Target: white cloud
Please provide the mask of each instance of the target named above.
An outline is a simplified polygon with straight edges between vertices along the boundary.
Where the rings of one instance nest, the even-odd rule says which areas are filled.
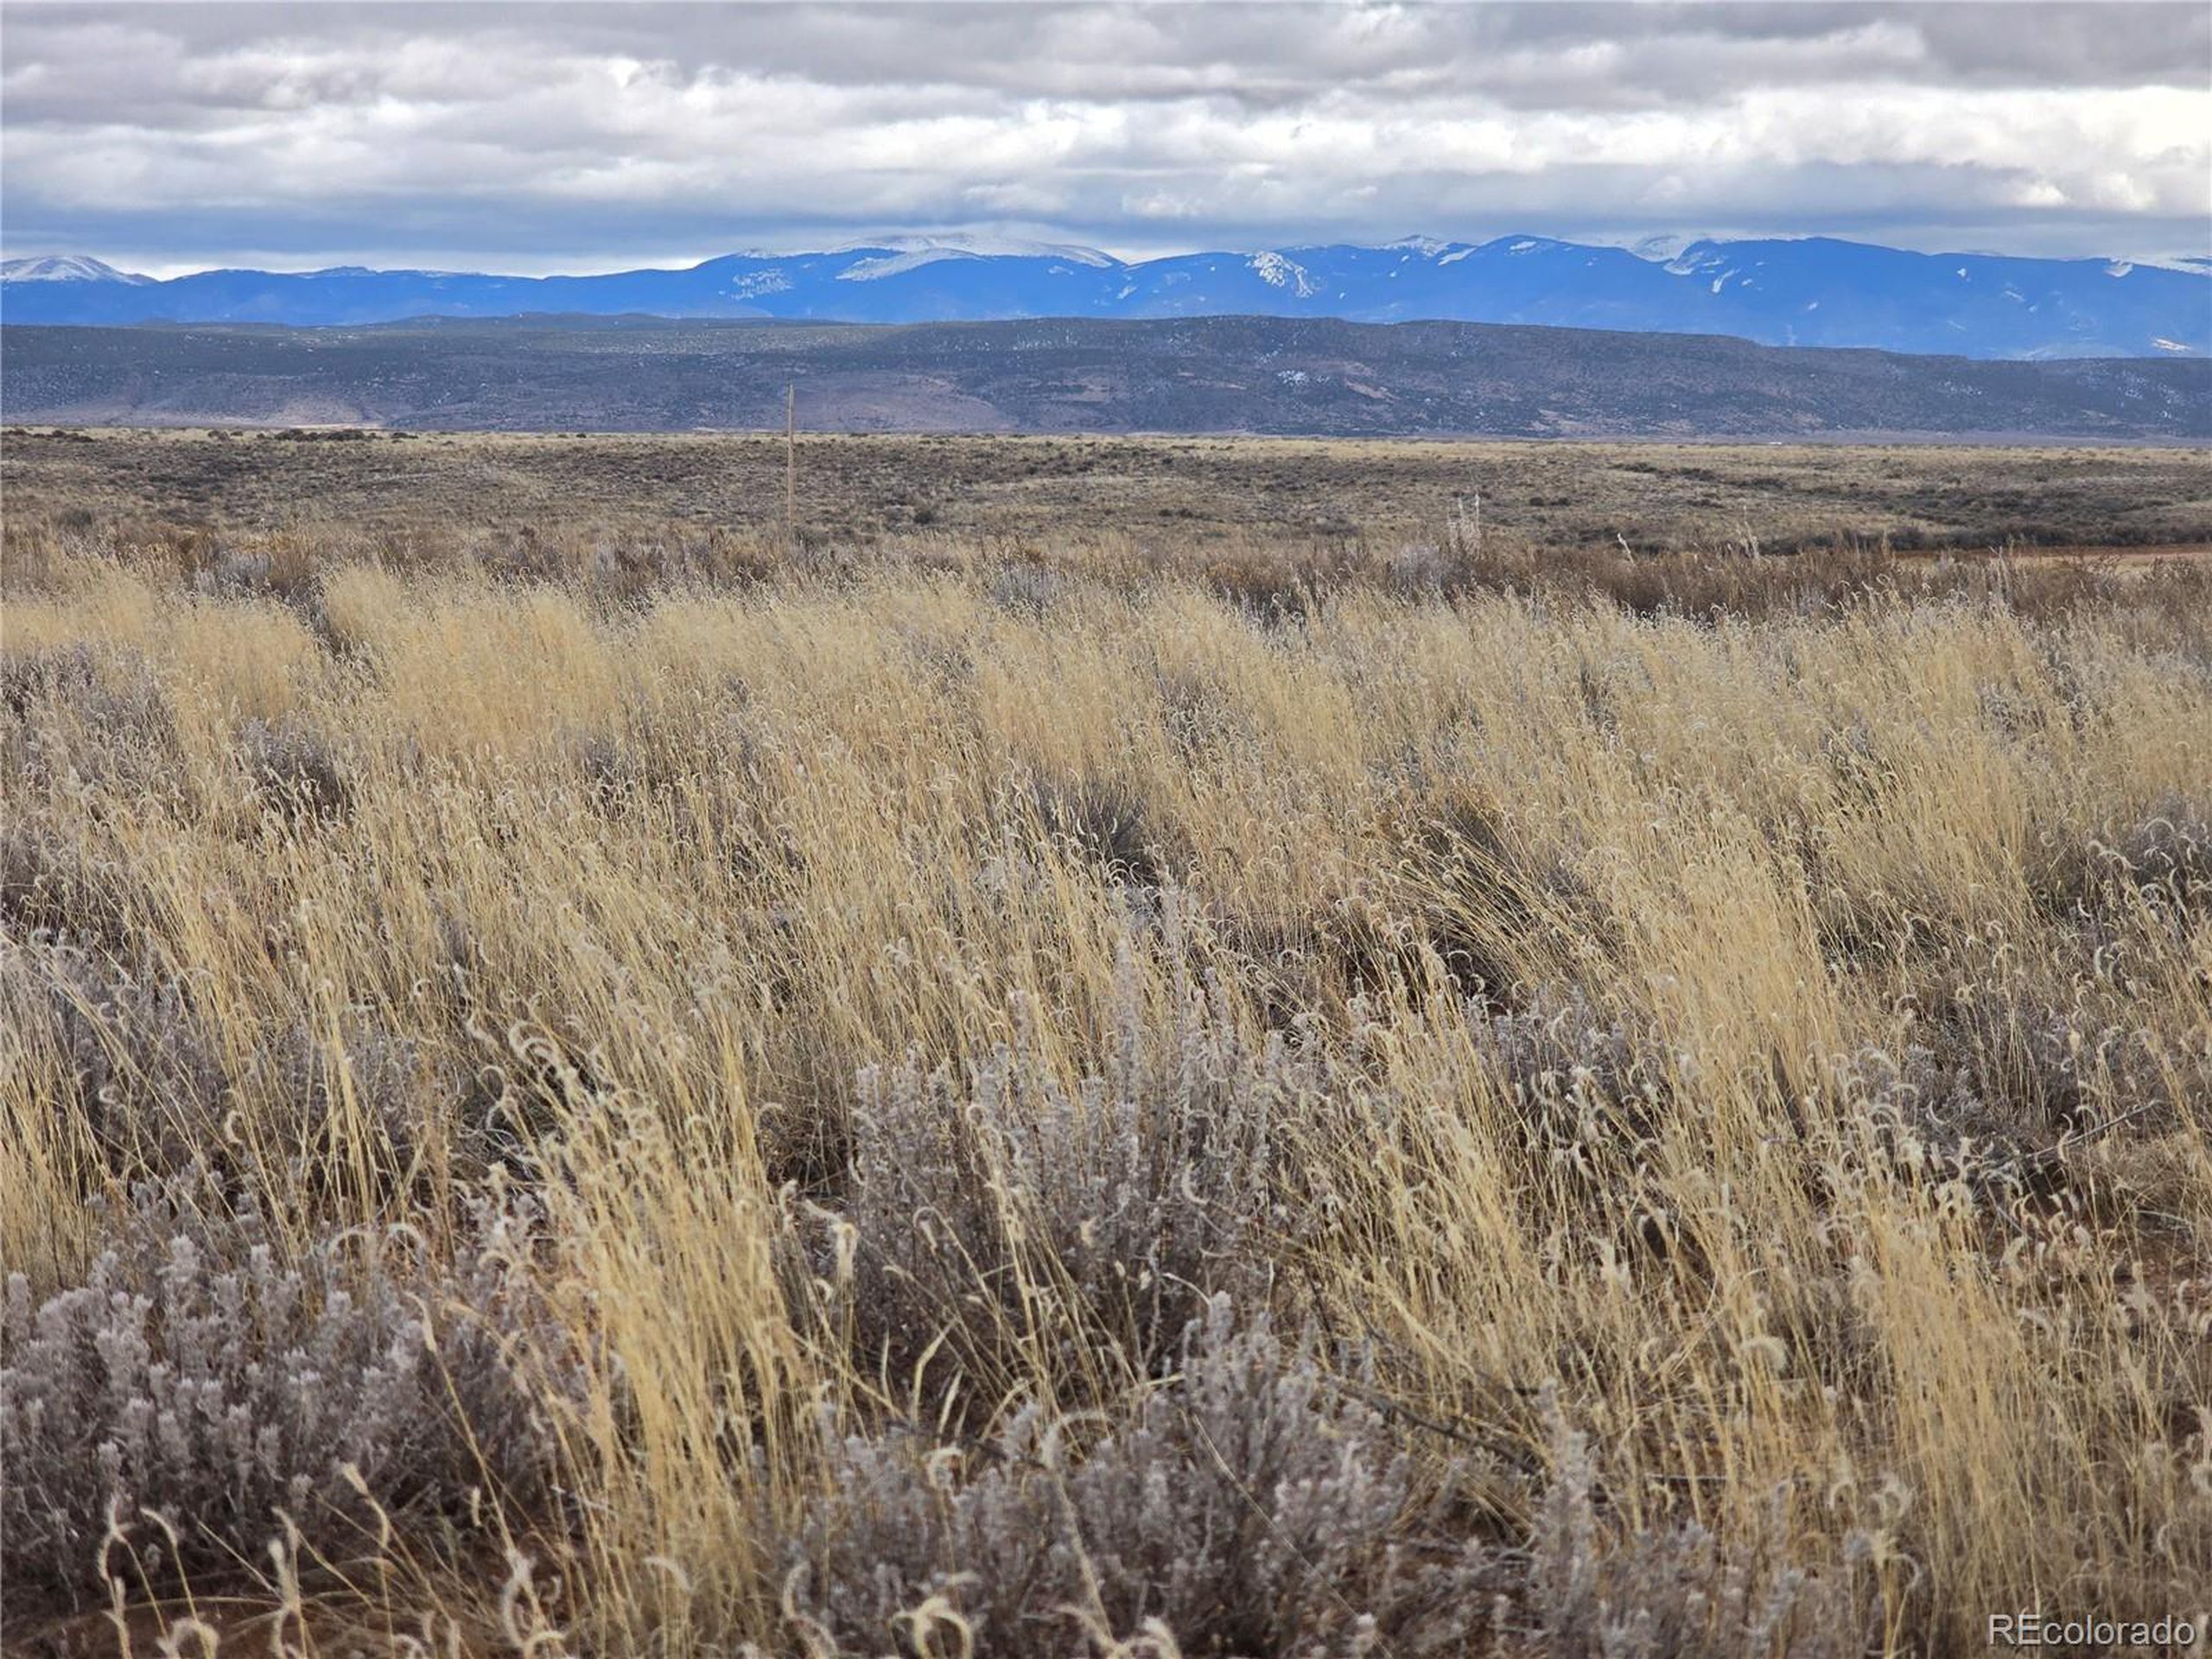
[[[1925,246],[1953,239],[2090,253],[2212,238],[2212,32],[2202,6],[1805,6],[1770,7],[804,7],[397,6],[3,8],[7,251],[147,252],[171,264],[242,257],[434,258],[442,263],[612,265],[766,240],[817,243],[844,229],[989,221],[1146,252],[1171,223],[1193,244],[1247,245],[1524,229],[1568,235],[1713,228],[1876,235]]]

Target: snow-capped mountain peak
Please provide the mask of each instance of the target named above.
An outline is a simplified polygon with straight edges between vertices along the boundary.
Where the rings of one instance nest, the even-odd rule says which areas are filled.
[[[931,254],[939,257],[1012,257],[1052,258],[1094,268],[1117,266],[1122,262],[1103,251],[1078,245],[1049,244],[981,233],[899,235],[855,241],[829,251],[834,252],[880,252],[896,255]]]
[[[995,236],[961,234],[887,237],[851,244],[831,251],[883,256],[862,259],[838,273],[838,281],[860,282],[899,276],[930,264],[949,260],[1017,258],[1053,261],[1066,265],[1099,270],[1120,265],[1120,262],[1102,251],[1073,245],[1043,244]]]
[[[17,258],[0,262],[0,283],[114,283],[130,285],[146,285],[155,280],[145,276],[122,271],[89,256],[67,255]]]

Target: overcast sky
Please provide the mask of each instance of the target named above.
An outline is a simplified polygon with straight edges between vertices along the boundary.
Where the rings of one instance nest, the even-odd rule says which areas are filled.
[[[0,238],[10,256],[79,251],[160,275],[213,264],[420,264],[533,272],[685,263],[741,247],[823,247],[880,234],[970,229],[1090,244],[1125,256],[1429,234],[1465,240],[1516,231],[1629,242],[1653,233],[1831,233],[1929,249],[2142,256],[2212,253],[2212,6],[2185,3],[1606,5],[386,5],[0,4]]]

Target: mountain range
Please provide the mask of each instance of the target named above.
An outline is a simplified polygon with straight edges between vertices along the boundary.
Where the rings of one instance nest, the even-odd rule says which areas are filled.
[[[1825,238],[1652,244],[1638,251],[1516,235],[1475,244],[1414,238],[1382,246],[1328,245],[1246,253],[1206,251],[1128,263],[1085,247],[907,238],[810,254],[734,253],[683,269],[538,277],[350,267],[293,273],[220,269],[156,281],[78,255],[0,263],[0,320],[11,324],[264,323],[353,326],[423,317],[651,316],[887,323],[1070,318],[1129,320],[1252,315],[1379,322],[1453,321],[1733,336],[1767,345],[1847,346],[1985,359],[2212,358],[2212,259],[2158,266],[2123,261],[1922,253]]]

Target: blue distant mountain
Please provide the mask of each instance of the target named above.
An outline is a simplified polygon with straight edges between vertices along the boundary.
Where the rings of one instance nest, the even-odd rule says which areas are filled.
[[[1205,252],[1127,263],[1088,248],[914,238],[818,253],[728,255],[687,269],[542,277],[346,267],[295,274],[228,269],[156,281],[78,255],[0,264],[0,321],[58,324],[257,322],[300,326],[355,325],[425,316],[625,315],[893,323],[1066,317],[1133,319],[1244,315],[1386,322],[1428,319],[1729,335],[1768,344],[1864,347],[1993,359],[2212,356],[2212,272],[2099,259],[2065,260],[1914,252],[1830,238],[1707,241],[1649,252],[1514,235],[1473,245],[1417,237],[1383,246],[1325,245],[1249,253]]]

